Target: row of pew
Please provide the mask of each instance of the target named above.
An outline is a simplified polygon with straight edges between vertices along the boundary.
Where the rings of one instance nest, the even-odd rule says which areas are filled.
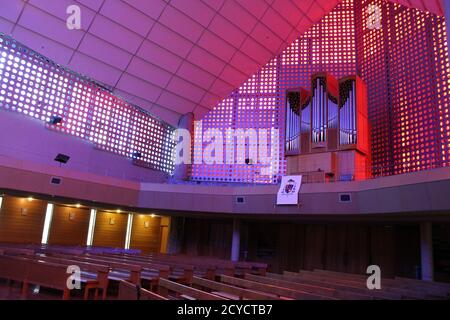
[[[185,255],[153,254],[144,254],[133,251],[115,250],[111,248],[83,248],[0,244],[0,279],[21,283],[21,298],[26,299],[30,292],[30,286],[38,286],[61,291],[63,300],[75,297],[73,291],[68,286],[68,267],[77,266],[80,270],[79,280],[81,284],[80,298],[87,299],[155,300],[320,300],[388,300],[411,299],[450,299],[450,284],[432,282],[403,278],[381,279],[381,289],[371,290],[366,286],[367,276],[322,270],[292,272],[286,271],[281,274],[268,273],[266,264],[251,262],[233,262],[212,257],[194,257]]]
[[[118,284],[125,282],[134,286],[150,292],[165,291],[167,297],[169,293],[177,292],[173,288],[191,287],[194,277],[216,281],[223,273],[233,277],[238,277],[250,272],[262,275],[266,274],[267,264],[244,262],[232,262],[210,257],[194,257],[179,255],[153,254],[144,255],[133,252],[113,252],[109,250],[98,250],[67,247],[31,246],[33,245],[21,246],[10,244],[0,244],[0,278],[22,283],[21,297],[26,298],[29,293],[29,285],[40,286],[61,291],[63,299],[69,299],[72,291],[66,286],[69,277],[68,268],[75,266],[80,268],[79,280],[82,286],[84,300],[90,298],[90,293],[94,290],[94,298],[106,299],[108,292]]]

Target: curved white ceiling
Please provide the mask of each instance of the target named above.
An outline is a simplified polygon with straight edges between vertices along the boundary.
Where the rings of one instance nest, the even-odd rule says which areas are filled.
[[[340,0],[57,0],[1,0],[0,31],[11,35],[19,41],[59,63],[97,80],[113,88],[115,92],[172,124],[176,124],[180,115],[192,111],[197,119],[201,117],[288,45],[300,34],[332,9]],[[395,2],[442,14],[441,0],[396,0]],[[66,8],[76,3],[81,9],[81,30],[69,30],[66,26]]]

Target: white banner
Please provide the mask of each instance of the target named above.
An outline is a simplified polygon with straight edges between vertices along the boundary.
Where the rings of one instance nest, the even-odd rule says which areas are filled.
[[[298,194],[300,189],[302,177],[300,174],[296,176],[283,176],[279,190],[277,196],[277,205],[294,205],[298,204]]]

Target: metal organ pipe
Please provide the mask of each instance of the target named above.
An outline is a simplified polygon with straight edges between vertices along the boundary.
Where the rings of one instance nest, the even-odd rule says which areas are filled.
[[[349,96],[349,100],[350,102],[348,108],[348,133],[347,144],[351,144],[351,134],[352,130],[351,125],[352,111],[353,99],[353,95],[351,91],[350,90]]]
[[[317,116],[318,112],[317,107],[317,97],[318,95],[317,90],[317,86],[314,91],[313,108],[311,116],[312,116],[313,122],[314,140],[315,143],[317,140],[317,134],[318,130],[317,123]]]
[[[292,150],[295,149],[295,114],[293,110],[291,110],[291,125],[292,129],[291,136],[291,148]]]
[[[316,116],[317,122],[317,141],[320,141],[321,139],[321,97],[322,99],[321,94],[320,81],[318,78],[317,83],[317,94],[318,92],[316,103],[317,112]]]
[[[291,113],[290,106],[289,102],[287,102],[286,119],[287,117],[286,126],[286,135],[287,139],[286,144],[287,149],[290,150],[290,142],[291,132],[290,121],[290,117]]]
[[[322,91],[322,129],[322,137],[321,141],[325,141],[326,140],[326,136],[327,122],[326,123],[327,114],[328,110],[327,109],[328,102],[327,93],[327,88],[323,86]]]
[[[323,137],[323,89],[320,85],[320,81],[318,81],[319,83],[319,103],[318,107],[319,111],[319,119],[318,117],[319,123],[319,134],[318,141],[322,141]]]
[[[312,124],[313,140],[315,143],[316,139],[316,133],[317,129],[316,124],[316,118],[315,114],[317,113],[316,108],[317,91],[315,87],[314,91],[314,95],[312,101],[312,112],[311,110]]]
[[[313,142],[316,142],[316,133],[317,129],[316,124],[316,113],[317,115],[316,106],[317,92],[317,88],[315,88],[313,93],[312,104],[311,116],[312,128]]]
[[[353,114],[352,119],[352,144],[355,144],[356,142],[356,89],[355,87],[356,83],[352,81],[352,94],[353,98],[352,113]]]
[[[349,85],[350,87],[347,98],[345,102],[341,108],[339,112],[340,117],[339,121],[340,133],[340,144],[355,144],[357,139],[356,126],[356,85],[355,81],[351,81]]]
[[[301,110],[301,106],[299,106],[299,115],[295,114],[295,149],[298,150],[299,148],[299,143],[300,135],[299,137],[300,132],[299,127],[300,129],[300,120]]]
[[[298,114],[294,111],[294,109],[287,97],[286,110],[286,150],[291,151],[298,150],[300,145],[300,132],[301,124],[300,126],[301,116],[301,109]]]
[[[286,128],[287,126],[286,133],[287,140],[286,144],[287,150],[291,150],[291,139],[292,135],[291,120],[291,116],[292,112],[289,101],[290,100],[286,99],[287,103],[286,118]]]
[[[295,133],[294,148],[297,150],[299,147],[299,130],[300,114],[301,110],[299,110],[299,115],[295,114]]]

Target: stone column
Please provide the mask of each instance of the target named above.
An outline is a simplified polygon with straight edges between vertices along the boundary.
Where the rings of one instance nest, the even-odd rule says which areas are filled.
[[[233,219],[233,230],[232,237],[231,256],[231,260],[234,261],[239,261],[240,251],[240,223],[239,219]]]

